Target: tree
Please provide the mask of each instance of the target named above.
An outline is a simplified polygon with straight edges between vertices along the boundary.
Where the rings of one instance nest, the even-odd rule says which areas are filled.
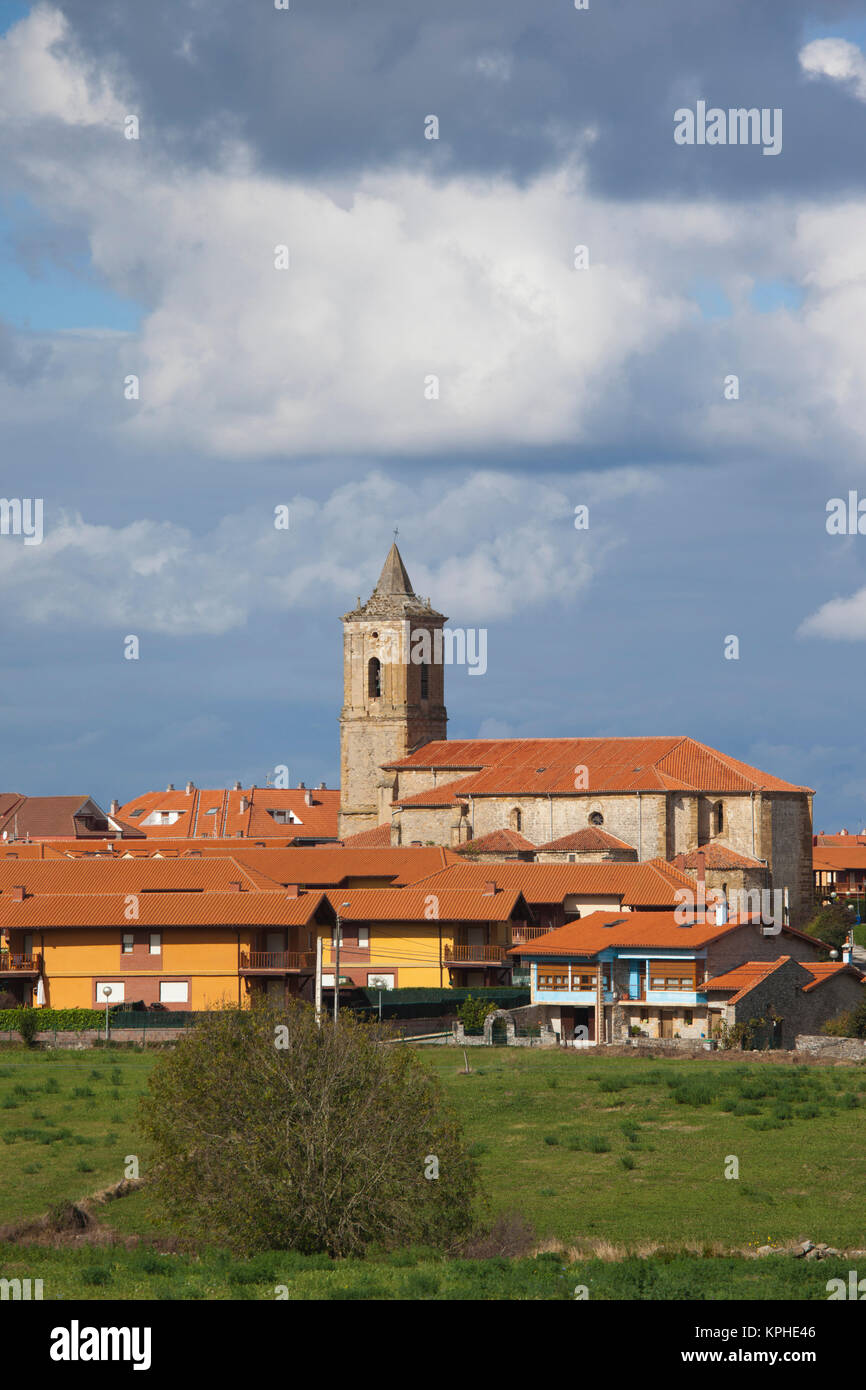
[[[470,994],[457,1006],[457,1017],[468,1032],[481,1032],[488,1014],[497,1010],[498,1005],[488,1000],[476,999]]]
[[[478,1179],[458,1125],[444,1104],[437,1080],[414,1050],[384,1041],[377,1027],[343,1014],[336,1030],[330,1020],[318,1026],[312,1006],[297,1002],[284,1011],[265,1005],[243,1010],[232,1007],[207,1015],[154,1067],[143,1103],[143,1128],[153,1144],[153,1188],[180,1228],[245,1253],[266,1248],[343,1256],[361,1252],[371,1244],[398,1245],[417,1243],[454,1249],[471,1228]]]
[[[840,902],[832,902],[826,906],[821,906],[815,915],[805,927],[805,932],[819,939],[832,948],[841,949],[851,930],[854,914],[847,905]]]

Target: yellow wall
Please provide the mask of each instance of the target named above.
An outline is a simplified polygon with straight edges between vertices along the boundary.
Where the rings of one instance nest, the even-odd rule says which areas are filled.
[[[369,923],[369,955],[362,958],[350,947],[341,951],[341,975],[350,972],[357,980],[367,970],[397,971],[397,987],[448,987],[452,980],[457,985],[465,976],[465,972],[450,972],[445,961],[445,947],[454,945],[457,937],[454,923],[441,923],[442,970],[439,965],[440,953],[439,923],[433,919],[428,923]],[[487,940],[492,944],[508,945],[510,940],[510,924],[496,923],[487,927]],[[323,970],[332,972],[335,962],[329,934],[323,949]],[[356,930],[356,924],[345,924],[344,937]]]
[[[171,928],[162,930],[162,957],[150,967],[131,969],[121,952],[121,929],[72,928],[50,929],[34,934],[34,948],[43,951],[46,1005],[54,1008],[93,1007],[93,979],[101,978],[126,982],[126,1002],[137,999],[135,978],[190,976],[190,1001],[178,1008],[201,1009],[213,1006],[225,997],[235,1003],[238,997],[237,935],[234,929]],[[249,949],[249,933],[241,932],[241,949]]]

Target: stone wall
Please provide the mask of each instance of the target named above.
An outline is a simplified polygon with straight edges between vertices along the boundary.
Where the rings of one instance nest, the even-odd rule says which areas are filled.
[[[866,1039],[847,1039],[813,1035],[798,1035],[795,1042],[795,1051],[825,1060],[866,1062]]]

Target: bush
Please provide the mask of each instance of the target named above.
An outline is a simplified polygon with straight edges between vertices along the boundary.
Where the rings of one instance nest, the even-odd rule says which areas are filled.
[[[17,1022],[17,1028],[22,1039],[27,1046],[33,1046],[36,1035],[40,1030],[39,1011],[32,1009],[22,1009],[20,1017]]]
[[[450,1250],[470,1231],[478,1178],[457,1123],[445,1106],[438,1082],[418,1052],[380,1044],[378,1029],[348,1016],[318,1026],[312,1006],[299,1002],[280,1012],[266,1005],[249,1009],[227,1008],[207,1016],[153,1067],[142,1106],[144,1131],[153,1146],[152,1188],[180,1228],[245,1255],[266,1248],[343,1256],[362,1253],[370,1245],[424,1244]],[[432,1155],[438,1159],[438,1178],[428,1175]]]
[[[104,1010],[97,1010],[81,1008],[65,1009],[40,1008],[36,1010],[19,1007],[0,1010],[0,1031],[20,1031],[19,1023],[25,1013],[35,1013],[39,1019],[39,1030],[78,1031],[94,1029],[104,1025]]]
[[[496,1011],[497,1005],[489,1000],[475,999],[470,995],[458,1005],[457,1016],[467,1032],[482,1032],[485,1020],[490,1013]]]

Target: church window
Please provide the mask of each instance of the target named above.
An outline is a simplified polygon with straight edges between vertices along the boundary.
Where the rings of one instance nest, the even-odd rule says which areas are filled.
[[[510,819],[511,829],[518,832],[522,831],[522,814],[519,808],[513,808],[510,815]]]
[[[723,807],[722,802],[717,802],[715,810],[716,834],[722,834],[724,822]]]
[[[590,824],[597,827],[601,827],[604,823],[604,818],[601,812],[596,811],[591,813],[588,819]]]
[[[420,698],[426,701],[429,697],[429,663],[422,663],[420,670]]]
[[[378,658],[372,657],[368,664],[368,696],[371,698],[378,698],[381,694],[381,664]]]

